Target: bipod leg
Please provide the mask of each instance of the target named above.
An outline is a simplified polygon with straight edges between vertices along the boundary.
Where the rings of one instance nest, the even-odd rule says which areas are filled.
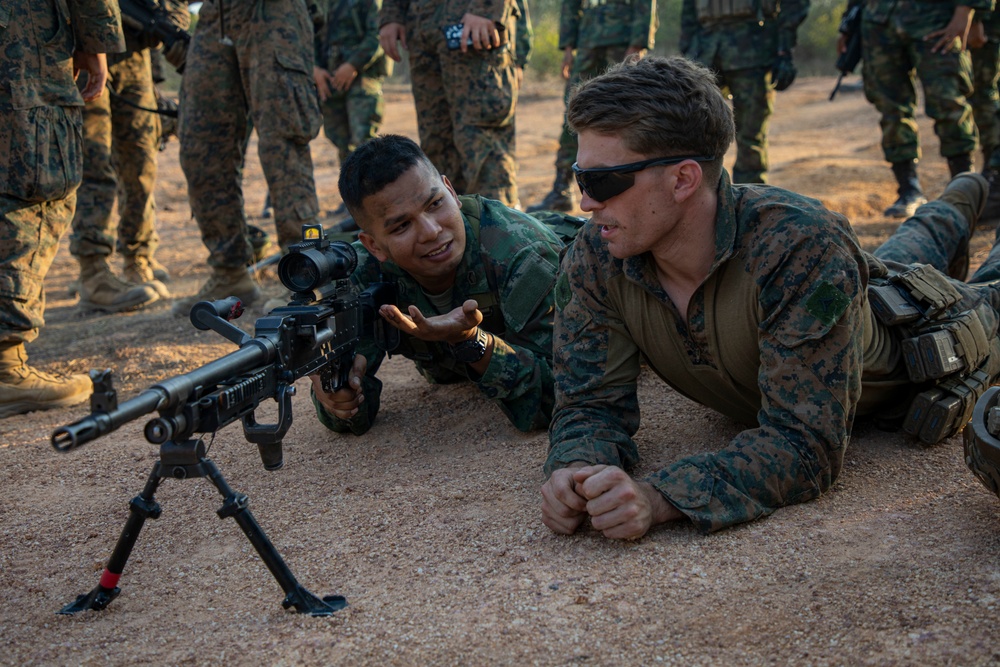
[[[57,613],[69,615],[86,610],[102,610],[119,595],[120,589],[117,584],[146,519],[158,519],[162,510],[153,497],[160,482],[160,461],[157,460],[142,492],[130,502],[130,513],[122,532],[98,584],[90,593],[81,595],[72,603],[65,606]]]
[[[294,606],[296,612],[309,614],[313,616],[328,616],[348,605],[346,599],[339,595],[326,596],[321,599],[300,585],[276,549],[255,520],[248,506],[248,497],[244,494],[236,493],[231,489],[219,470],[210,459],[202,459],[201,463],[206,475],[217,488],[224,499],[223,507],[217,512],[220,518],[233,517],[256,550],[273,576],[287,595],[281,605],[286,609]]]

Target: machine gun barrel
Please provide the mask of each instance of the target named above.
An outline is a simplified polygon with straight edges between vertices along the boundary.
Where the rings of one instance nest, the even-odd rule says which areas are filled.
[[[187,400],[193,393],[207,387],[211,387],[248,369],[266,365],[273,360],[276,350],[269,342],[255,337],[239,349],[194,370],[165,380],[149,388],[109,412],[95,412],[77,422],[57,428],[52,434],[51,441],[56,449],[63,452],[71,450],[115,430],[121,426],[153,411],[171,408]]]

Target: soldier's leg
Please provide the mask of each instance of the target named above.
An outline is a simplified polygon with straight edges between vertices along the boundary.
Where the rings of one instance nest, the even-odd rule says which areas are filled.
[[[767,133],[770,117],[773,113],[775,94],[770,82],[770,70],[757,68],[725,72],[725,79],[733,98],[734,119],[736,126],[736,159],[733,171],[733,182],[765,183],[767,179],[768,160],[767,151]]]
[[[470,194],[464,174],[462,160],[455,145],[455,134],[450,99],[442,73],[442,66],[435,42],[424,43],[420,39],[410,41],[409,59],[420,146],[439,172],[447,176],[459,194]]]
[[[462,160],[463,174],[467,192],[498,200],[509,206],[517,206],[519,202],[516,181],[517,164],[515,159],[516,141],[514,118],[518,92],[513,63],[509,49],[463,54],[457,51],[442,55],[442,70],[452,115],[452,125],[455,129],[454,141]]]
[[[302,224],[313,224],[318,220],[319,206],[314,181],[310,142],[319,134],[322,118],[312,79],[311,55],[301,48],[286,53],[286,58],[279,59],[267,57],[276,45],[270,44],[260,48],[256,58],[246,57],[243,61],[254,63],[243,71],[243,80],[253,120],[258,136],[258,153],[271,196],[279,244],[283,249],[302,240]],[[290,61],[297,56],[301,63]]]
[[[374,77],[360,76],[348,91],[347,108],[350,132],[350,139],[348,149],[348,154],[361,144],[373,138],[377,135],[383,120],[385,107],[382,89],[383,82],[381,77]]]
[[[905,264],[928,264],[957,279],[964,280],[968,270],[968,245],[971,234],[985,205],[989,190],[987,180],[979,174],[964,173],[952,180],[938,199],[920,206],[913,216],[900,225],[891,237],[873,253],[880,259]]]
[[[334,90],[325,101],[321,102],[321,110],[323,118],[323,130],[324,134],[337,150],[341,164],[349,153],[350,143],[350,124],[347,107],[347,98],[344,94]]]
[[[112,161],[112,128],[110,94],[106,88],[97,99],[85,104],[83,111],[83,178],[77,193],[77,203],[72,221],[72,232],[70,236],[70,252],[75,257],[99,255],[106,257],[112,254],[115,244],[116,232],[112,222],[112,213],[117,194],[118,180]],[[118,69],[116,65],[109,67],[109,80],[114,84]]]
[[[117,64],[118,72],[115,87],[121,98],[111,100],[114,162],[120,183],[118,239],[118,251],[127,256],[153,256],[159,240],[155,228],[155,211],[154,192],[157,170],[158,137],[160,124],[157,114],[141,110],[132,105],[155,109],[157,104],[151,74],[148,48],[129,54],[127,59]]]
[[[202,29],[196,32],[189,49],[188,62],[182,82],[179,120],[180,164],[187,180],[190,205],[201,232],[203,243],[209,251],[208,264],[212,267],[232,270],[246,266],[254,255],[247,236],[242,188],[244,155],[250,131],[247,109],[235,50],[220,42],[216,3],[205,3],[199,19]]]
[[[884,26],[863,21],[862,25],[863,81],[866,98],[874,105],[881,115],[880,124],[882,135],[881,147],[886,160],[891,163],[914,161],[920,158],[919,136],[915,117],[917,97],[913,75],[914,65],[909,54],[908,46],[895,31]]]
[[[968,99],[973,111],[974,120],[978,131],[985,165],[992,153],[1000,144],[1000,120],[997,116],[1000,111],[1000,94],[997,87],[1000,70],[997,65],[1000,60],[1000,41],[990,40],[980,48],[971,50],[973,92]]]
[[[971,109],[966,97],[972,93],[971,64],[967,51],[931,53],[932,41],[921,41],[914,42],[915,64],[917,73],[923,85],[925,96],[925,105],[928,116],[934,119],[934,130],[940,141],[941,155],[947,159],[952,176],[971,168],[973,154],[978,144],[978,136]]]

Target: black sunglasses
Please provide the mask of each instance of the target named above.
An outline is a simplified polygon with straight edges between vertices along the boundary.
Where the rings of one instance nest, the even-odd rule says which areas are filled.
[[[699,162],[707,162],[715,160],[714,156],[675,156],[647,160],[623,165],[583,169],[579,168],[577,162],[572,165],[576,180],[582,192],[598,202],[603,202],[624,192],[634,185],[635,179],[635,172],[641,171],[649,167],[677,164],[687,160],[693,160]]]

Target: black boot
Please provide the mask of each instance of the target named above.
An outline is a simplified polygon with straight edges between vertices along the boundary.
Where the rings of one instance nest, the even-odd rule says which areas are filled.
[[[916,168],[917,160],[908,160],[906,161],[892,163],[892,170],[898,184],[898,198],[883,214],[889,217],[905,219],[911,217],[917,208],[927,201],[920,186]]]
[[[540,203],[528,207],[526,211],[530,213],[545,210],[568,212],[572,211],[578,206],[578,200],[575,180],[571,170],[557,170],[552,189]]]
[[[971,154],[961,154],[963,155],[952,156],[947,158],[947,161],[951,178],[953,178],[959,174],[965,172],[972,170],[972,158]]]

